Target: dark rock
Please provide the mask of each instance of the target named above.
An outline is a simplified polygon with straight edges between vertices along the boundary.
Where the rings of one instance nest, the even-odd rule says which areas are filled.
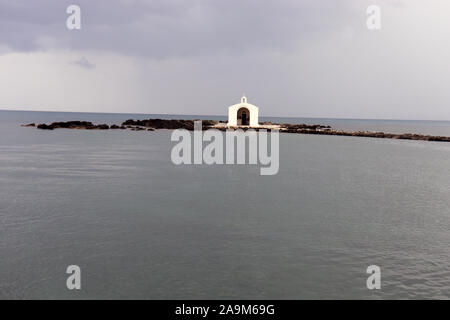
[[[93,122],[79,121],[69,121],[67,122],[57,122],[50,124],[56,129],[60,128],[69,129],[93,129],[96,127],[91,123]]]
[[[66,122],[55,122],[49,125],[43,124],[38,125],[37,128],[40,129],[48,130],[59,129],[75,129],[96,130],[105,130],[110,129],[109,125],[105,124],[95,125],[91,122],[81,121],[70,121]]]
[[[175,120],[157,119],[137,120],[133,120],[131,119],[126,121],[121,125],[128,126],[136,126],[148,128],[159,129],[168,129],[172,130],[179,129],[194,130],[194,120]],[[207,120],[203,120],[202,125],[203,129],[209,128],[217,124],[217,121]]]
[[[54,130],[54,127],[50,125],[43,124],[39,124],[37,127],[38,129],[47,130]]]
[[[316,125],[298,124],[292,125],[294,124],[283,124],[282,123],[281,128],[290,131],[288,132],[293,132],[301,130],[307,130],[314,131],[326,129],[331,129],[331,127],[329,126]]]

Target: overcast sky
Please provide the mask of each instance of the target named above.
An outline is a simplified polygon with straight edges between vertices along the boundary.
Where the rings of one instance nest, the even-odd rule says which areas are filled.
[[[242,94],[246,92],[249,102],[259,106],[261,116],[273,116],[450,120],[450,0],[101,0],[0,0],[0,109],[101,112],[225,115],[228,106],[238,102]],[[372,4],[380,5],[382,12],[382,30],[371,31],[366,28],[366,8]],[[66,29],[67,8],[71,3],[81,6],[82,30]]]

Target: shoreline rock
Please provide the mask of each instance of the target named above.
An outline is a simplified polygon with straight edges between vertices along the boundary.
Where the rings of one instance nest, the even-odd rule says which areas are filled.
[[[40,124],[36,127],[39,129],[47,130],[62,129],[75,129],[96,130],[106,130],[110,129],[109,125],[105,124],[95,125],[91,122],[81,121],[70,121],[66,122],[55,122],[49,125],[45,124]]]
[[[157,129],[167,129],[171,130],[180,129],[185,129],[190,131],[194,130],[194,122],[197,120],[176,120],[158,119],[136,120],[130,119],[122,123],[123,126],[132,127],[139,127]],[[207,120],[202,120],[202,128],[209,128],[217,124],[219,121]]]

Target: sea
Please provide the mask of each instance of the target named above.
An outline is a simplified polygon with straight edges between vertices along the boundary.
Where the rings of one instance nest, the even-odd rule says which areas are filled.
[[[123,120],[152,118],[226,120],[213,116],[111,114],[0,111],[0,299],[388,299],[450,299],[450,143],[335,136],[280,134],[280,165],[278,175],[260,176],[258,165],[174,165],[170,157],[172,146],[170,130],[144,131],[113,130],[97,131],[60,129],[47,131],[24,127],[20,124],[76,120],[91,121],[95,123],[120,124]],[[261,121],[331,125],[335,129],[353,131],[362,130],[450,136],[450,121],[350,120],[342,119],[263,118]],[[75,265],[81,269],[81,290],[69,290],[67,267]],[[368,289],[369,266],[379,266],[380,289]]]

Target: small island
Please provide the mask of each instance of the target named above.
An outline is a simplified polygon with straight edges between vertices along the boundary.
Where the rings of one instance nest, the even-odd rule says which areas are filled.
[[[305,124],[298,124],[263,122],[259,122],[259,107],[249,103],[245,95],[241,98],[239,103],[231,105],[228,109],[228,121],[202,120],[202,130],[215,129],[222,131],[233,130],[241,130],[246,131],[250,129],[257,131],[262,129],[270,131],[277,130],[282,133],[345,136],[379,138],[392,139],[415,140],[446,142],[450,142],[450,137],[425,135],[408,133],[398,134],[380,132],[362,131],[353,132],[340,130],[336,130],[329,126]],[[144,131],[152,131],[160,129],[165,129],[174,130],[179,129],[194,130],[194,120],[168,119],[160,119],[155,119],[137,120],[129,119],[119,125],[100,124],[96,125],[91,122],[81,121],[55,122],[51,124],[41,124],[37,125],[33,123],[23,126],[30,127],[36,127],[43,130],[66,129],[101,130],[121,130]]]
[[[328,135],[377,138],[411,140],[446,142],[450,142],[450,137],[425,135],[408,133],[399,134],[379,132],[363,131],[350,132],[352,131],[335,130],[329,126],[304,124],[294,124],[284,123],[280,124],[269,122],[261,122],[257,127],[247,126],[229,126],[226,122],[210,120],[202,120],[202,130],[215,129],[222,131],[240,129],[244,131],[251,129],[257,131],[262,129],[270,131],[278,129],[280,133],[301,134]],[[153,131],[161,129],[175,130],[176,129],[185,129],[190,131],[194,131],[194,122],[197,120],[165,119],[156,119],[136,120],[130,119],[119,125],[100,124],[96,125],[91,122],[83,121],[56,122],[49,124],[34,124],[22,125],[25,127],[35,127],[42,130],[68,129],[81,130],[121,130],[144,131]]]

